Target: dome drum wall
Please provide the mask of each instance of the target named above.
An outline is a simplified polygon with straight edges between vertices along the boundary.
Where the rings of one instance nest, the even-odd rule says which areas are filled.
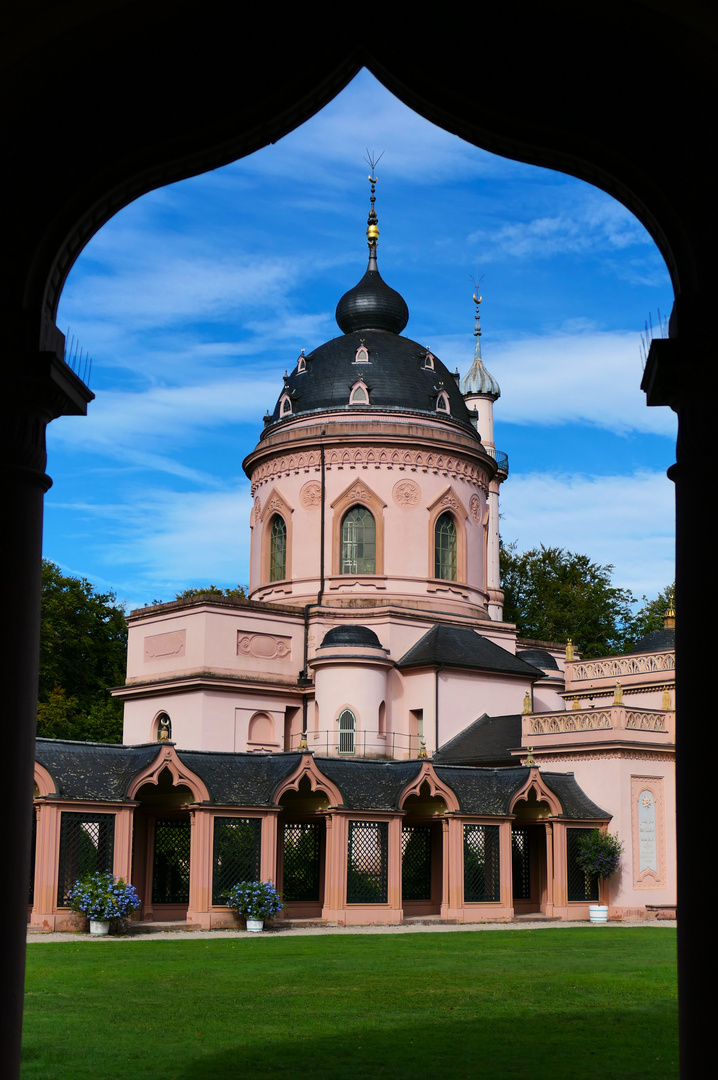
[[[443,610],[468,611],[478,619],[487,618],[486,571],[486,513],[488,488],[496,467],[474,436],[455,430],[453,444],[447,441],[442,420],[412,424],[360,422],[361,437],[352,437],[356,423],[335,423],[330,415],[325,429],[314,421],[295,422],[289,440],[278,433],[258,446],[245,463],[253,491],[250,598],[298,605],[315,601],[320,588],[321,477],[319,431],[327,430],[323,443],[325,459],[325,529],[324,604],[343,606],[357,604],[399,604]],[[373,564],[368,558],[353,567],[342,544],[342,524],[354,506],[367,509],[375,521]],[[458,562],[453,580],[436,578],[433,528],[441,512],[450,513],[456,522]],[[291,580],[268,580],[271,520],[276,512],[287,518],[287,536],[291,535]]]

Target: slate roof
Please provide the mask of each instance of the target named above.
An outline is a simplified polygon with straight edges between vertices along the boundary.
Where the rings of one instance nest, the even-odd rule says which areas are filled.
[[[316,411],[340,410],[354,414],[373,409],[430,414],[433,419],[456,422],[478,439],[456,379],[436,356],[433,370],[425,366],[426,348],[413,340],[382,329],[365,329],[351,332],[322,344],[306,356],[306,369],[300,373],[296,366],[286,378],[285,385],[292,402],[292,413],[281,418],[278,399],[270,421],[265,428],[265,433],[271,430],[274,423]],[[369,391],[370,404],[366,406],[349,405],[350,389],[362,376]],[[436,412],[436,402],[439,390],[444,390],[449,397],[450,415]],[[370,362],[356,363],[356,352],[362,344],[367,348]]]
[[[36,760],[47,769],[55,782],[57,794],[68,799],[82,799],[102,801],[124,801],[128,786],[136,774],[155,760],[161,748],[159,743],[125,746],[118,744],[104,744],[37,738],[36,743]]]
[[[515,762],[508,749],[521,746],[522,731],[521,714],[515,714],[492,717],[485,713],[453,738],[441,746],[433,758],[434,763],[453,764],[470,764]]]
[[[651,631],[639,639],[631,649],[631,653],[644,653],[656,651],[675,650],[675,627],[671,628],[663,628]]]
[[[402,668],[443,665],[448,666],[518,675],[534,680],[543,676],[542,671],[469,628],[443,625],[435,625],[398,660],[397,667]]]
[[[122,801],[134,776],[154,760],[164,747],[159,743],[131,746],[38,739],[36,757],[55,780],[57,795],[69,799],[99,801]],[[272,797],[277,785],[294,771],[302,758],[299,753],[262,754],[177,751],[180,761],[205,782],[213,805],[258,807],[273,806]],[[419,774],[423,761],[373,761],[361,759],[316,758],[320,771],[340,789],[344,807],[357,811],[396,811],[401,790]],[[437,776],[453,790],[464,813],[505,816],[514,793],[527,781],[529,771],[527,767],[489,768],[435,764]],[[543,780],[561,801],[565,817],[587,819],[611,817],[588,798],[576,782],[573,773],[541,773]]]
[[[367,627],[356,624],[346,624],[333,627],[325,634],[320,647],[353,645],[365,647],[382,648],[380,640],[374,631]]]
[[[273,805],[272,796],[278,784],[295,770],[303,755],[296,753],[267,754],[249,753],[228,753],[178,750],[178,759],[205,782],[212,803],[218,805],[255,806],[259,807]]]
[[[517,650],[516,654],[527,662],[545,671],[550,670],[560,671],[559,666],[554,656],[546,650],[535,648]]]

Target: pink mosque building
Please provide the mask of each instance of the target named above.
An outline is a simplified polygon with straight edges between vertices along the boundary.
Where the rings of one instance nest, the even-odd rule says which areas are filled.
[[[250,594],[247,599],[206,595],[136,610],[130,614],[126,685],[113,691],[125,701],[123,745],[37,740],[34,854],[30,922],[52,930],[71,925],[66,892],[81,871],[105,867],[135,883],[144,902],[139,917],[147,921],[187,920],[205,929],[233,924],[222,896],[237,880],[273,879],[285,896],[286,916],[337,923],[391,923],[428,915],[463,923],[533,914],[587,920],[589,903],[607,903],[611,919],[675,911],[674,680],[673,617],[624,656],[581,661],[569,645],[517,640],[515,626],[503,621],[499,568],[499,487],[508,477],[508,459],[494,445],[493,408],[501,390],[483,365],[477,303],[474,361],[465,379],[451,373],[431,350],[401,334],[410,317],[404,299],[383,281],[376,266],[378,232],[372,184],[368,271],[337,303],[338,337],[298,357],[244,467],[252,486]],[[607,883],[587,882],[576,864],[576,840],[592,828],[608,829],[624,842],[622,867]]]

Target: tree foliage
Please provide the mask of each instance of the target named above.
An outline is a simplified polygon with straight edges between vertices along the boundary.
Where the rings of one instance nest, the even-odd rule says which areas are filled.
[[[244,598],[248,595],[246,587],[239,585],[233,588],[227,587],[223,589],[211,583],[208,587],[189,587],[177,593],[175,597],[177,600],[186,599],[190,599],[196,596],[205,595],[211,595]]]
[[[57,564],[43,559],[40,664],[38,695],[38,735],[45,737],[117,742],[122,739],[122,704],[109,696],[109,688],[125,682],[127,628],[123,609],[112,592],[100,593],[87,579],[64,576]]]
[[[669,608],[674,607],[675,603],[675,581],[661,591],[654,600],[649,600],[644,594],[642,598],[642,605],[634,617],[633,632],[634,640],[650,632],[664,627],[664,617]]]
[[[505,596],[504,620],[516,623],[519,635],[523,637],[564,643],[570,637],[583,658],[620,653],[629,649],[635,638],[634,596],[630,590],[614,587],[611,582],[612,566],[593,563],[587,556],[569,552],[561,548],[540,546],[519,555],[514,544],[502,545],[500,557],[501,581]]]

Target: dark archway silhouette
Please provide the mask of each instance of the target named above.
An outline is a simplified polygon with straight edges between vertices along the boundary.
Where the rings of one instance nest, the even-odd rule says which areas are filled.
[[[434,123],[496,153],[571,173],[600,187],[623,202],[646,226],[667,261],[676,295],[668,340],[653,343],[645,380],[649,404],[670,404],[679,415],[677,462],[671,469],[677,496],[677,704],[680,734],[678,783],[679,835],[680,972],[683,1076],[697,1074],[707,1023],[710,947],[697,937],[701,895],[700,863],[687,858],[691,821],[708,821],[707,788],[700,780],[703,646],[702,621],[716,606],[715,570],[707,548],[706,495],[713,476],[711,346],[717,286],[715,187],[710,119],[715,111],[718,27],[712,7],[695,0],[607,0],[599,7],[562,0],[441,11],[426,21],[412,22],[409,8],[360,12],[349,35],[330,9],[289,7],[277,13],[211,0],[199,6],[159,0],[96,0],[90,6],[78,0],[16,0],[10,6],[0,60],[3,98],[8,104],[4,128],[3,255],[0,264],[4,392],[2,421],[5,582],[3,592],[6,800],[10,818],[0,838],[6,887],[0,961],[7,1002],[0,1015],[6,1046],[5,1075],[17,1076],[38,645],[42,501],[47,485],[44,434],[47,422],[59,415],[85,412],[88,394],[62,361],[63,339],[54,322],[60,290],[74,259],[93,233],[121,207],[151,189],[227,163],[282,136],[323,107],[364,64],[402,101]],[[690,576],[702,554],[700,586]]]

